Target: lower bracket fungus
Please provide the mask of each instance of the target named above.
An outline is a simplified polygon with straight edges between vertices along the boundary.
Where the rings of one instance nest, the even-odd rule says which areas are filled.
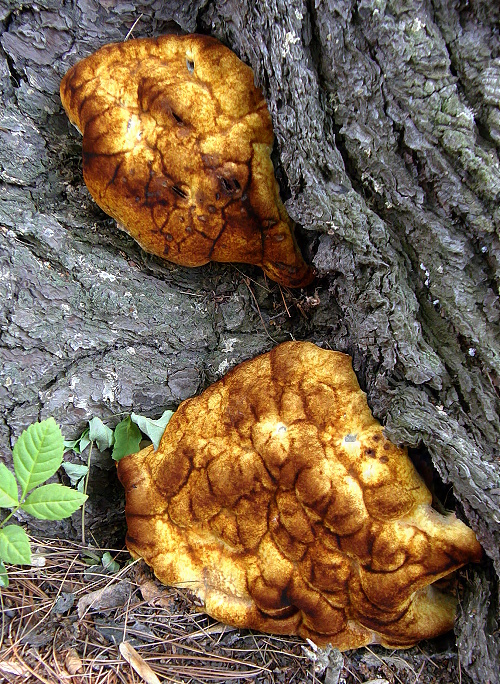
[[[481,548],[472,530],[452,514],[442,515],[431,507],[431,496],[405,451],[388,441],[379,422],[373,418],[347,356],[304,342],[289,342],[238,366],[198,396],[183,402],[168,424],[157,451],[151,446],[118,462],[118,475],[126,490],[127,546],[134,557],[142,557],[163,583],[191,589],[201,600],[208,614],[231,625],[280,634],[298,634],[322,646],[329,643],[343,651],[376,642],[388,647],[409,647],[421,639],[433,637],[453,628],[456,601],[452,594],[443,593],[433,583],[467,563],[481,560]]]
[[[216,39],[199,35],[168,35],[152,39],[138,39],[105,46],[72,67],[61,81],[61,100],[70,119],[83,134],[83,171],[85,183],[98,205],[111,216],[148,252],[183,266],[200,266],[210,261],[250,263],[260,266],[272,280],[289,287],[303,287],[312,281],[314,271],[304,262],[294,237],[293,225],[280,198],[270,154],[273,142],[272,122],[262,92],[254,86],[253,71]]]

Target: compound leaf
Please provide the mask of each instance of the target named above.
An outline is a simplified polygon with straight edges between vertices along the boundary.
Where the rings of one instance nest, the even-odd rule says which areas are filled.
[[[11,508],[18,505],[18,488],[15,476],[4,464],[0,462],[0,507],[5,508]]]
[[[39,519],[52,520],[58,520],[68,517],[78,509],[85,501],[88,497],[84,494],[73,489],[60,484],[49,484],[40,487],[33,491],[20,507],[34,517]]]
[[[0,559],[4,562],[12,564],[20,564],[29,565],[31,561],[31,551],[29,539],[24,529],[16,525],[9,525],[0,529]]]
[[[17,478],[21,486],[23,496],[33,488],[44,482],[56,472],[62,463],[64,450],[64,440],[59,427],[51,416],[46,420],[30,425],[21,435],[14,446],[13,453],[14,467]]]

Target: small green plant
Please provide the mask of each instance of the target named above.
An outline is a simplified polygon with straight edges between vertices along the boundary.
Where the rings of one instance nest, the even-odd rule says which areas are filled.
[[[95,442],[100,451],[112,448],[112,457],[116,462],[127,455],[137,452],[144,433],[157,449],[166,426],[173,414],[172,410],[167,410],[157,419],[153,419],[134,413],[126,417],[118,424],[114,430],[108,427],[96,416],[89,421],[89,426],[76,440],[66,441],[64,445],[66,449],[70,449],[79,454],[83,453],[88,446]],[[65,463],[63,466],[69,476],[72,485],[83,491],[84,487],[83,481],[88,472],[88,466]]]
[[[110,552],[106,551],[102,556],[101,561],[102,566],[111,572],[111,573],[115,574],[119,571],[120,567],[118,562],[114,560]]]
[[[14,474],[4,464],[0,462],[0,508],[11,510],[0,523],[0,587],[8,586],[8,577],[5,563],[27,565],[31,564],[31,550],[28,536],[23,528],[14,524],[5,524],[20,508],[39,520],[58,520],[68,517],[84,504],[87,497],[84,493],[60,484],[43,484],[62,466],[64,450],[64,440],[59,427],[53,418],[48,419],[31,425],[21,435],[14,446],[13,453]]]
[[[95,442],[100,452],[112,448],[112,457],[116,462],[127,455],[137,452],[144,433],[157,448],[166,426],[174,411],[167,410],[156,420],[133,413],[122,420],[113,430],[107,426],[97,417],[92,418],[89,422],[87,427],[77,439],[64,442],[64,448],[81,455],[88,448],[87,464],[62,463],[63,467],[70,480],[72,486],[77,488],[78,492],[86,493],[90,470],[93,446]],[[82,544],[85,544],[85,504],[82,508]]]

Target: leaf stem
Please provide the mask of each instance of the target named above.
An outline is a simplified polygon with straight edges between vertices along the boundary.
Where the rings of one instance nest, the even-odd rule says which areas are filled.
[[[90,469],[91,458],[93,445],[93,441],[90,441],[89,452],[87,462],[87,471],[84,482],[84,489],[83,493],[86,494],[88,484]],[[85,501],[82,505],[82,517],[81,521],[82,529],[82,544],[85,545]]]
[[[9,514],[7,515],[5,519],[0,522],[0,528],[2,528],[6,523],[19,509],[21,504],[18,504],[17,506],[13,508]]]
[[[5,519],[3,519],[0,523],[0,528],[2,528],[7,522],[22,506],[27,496],[23,493],[21,496],[19,503],[14,507],[12,509]]]

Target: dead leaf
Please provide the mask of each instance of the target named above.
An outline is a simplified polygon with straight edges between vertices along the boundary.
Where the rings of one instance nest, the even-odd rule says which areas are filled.
[[[124,580],[82,596],[78,602],[78,614],[81,619],[89,609],[99,611],[103,611],[125,605],[130,598],[131,590],[131,586],[129,582]]]
[[[0,672],[6,675],[12,675],[17,676],[28,677],[30,674],[29,670],[23,666],[20,662],[16,660],[11,659],[6,661],[0,662]]]
[[[64,662],[66,670],[72,675],[80,673],[83,671],[83,663],[76,650],[72,648],[67,651]]]
[[[119,644],[119,649],[122,656],[129,664],[136,673],[148,684],[161,684],[159,679],[152,669],[144,660],[136,650],[132,647],[130,643],[124,641]]]
[[[164,608],[169,611],[173,610],[175,603],[175,598],[172,594],[172,592],[164,587],[158,586],[154,580],[147,579],[142,583],[139,586],[140,591],[143,598],[148,604]]]

